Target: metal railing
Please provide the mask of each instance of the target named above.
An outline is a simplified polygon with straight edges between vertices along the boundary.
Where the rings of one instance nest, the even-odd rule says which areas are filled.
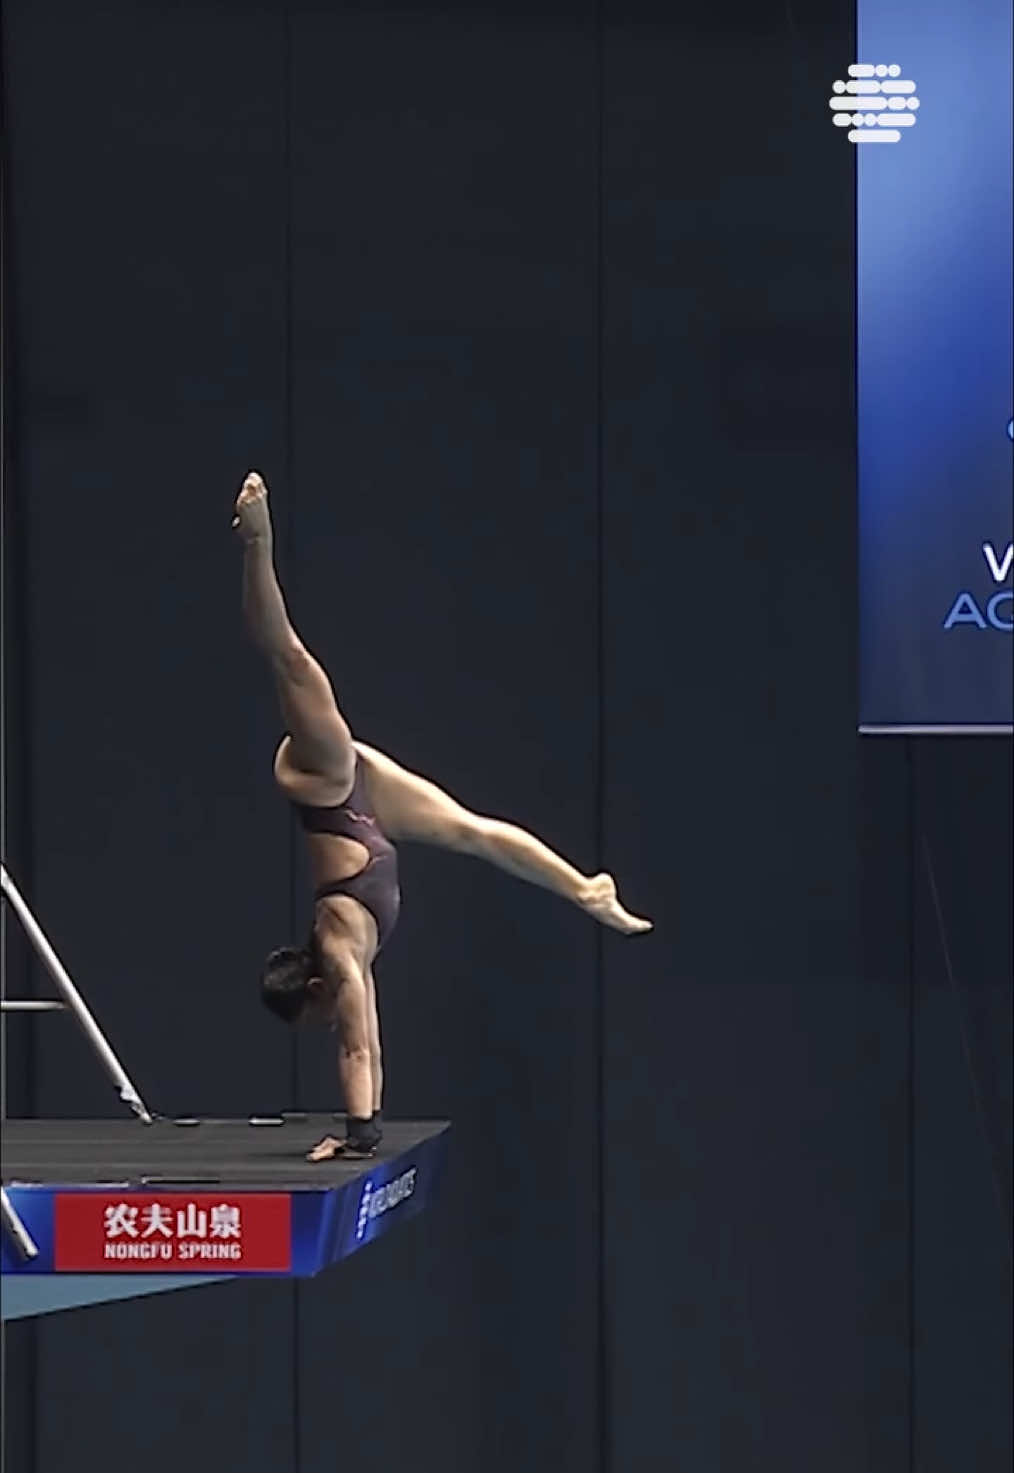
[[[29,940],[60,994],[60,999],[0,999],[0,1012],[43,1015],[61,1012],[72,1013],[121,1098],[144,1124],[151,1124],[153,1117],[117,1057],[77,988],[35,918],[4,865],[0,865],[0,885],[3,897],[17,916]],[[28,1261],[37,1256],[38,1249],[4,1190],[0,1189],[0,1203],[3,1225],[21,1256]],[[6,1117],[6,1100],[2,1113]]]

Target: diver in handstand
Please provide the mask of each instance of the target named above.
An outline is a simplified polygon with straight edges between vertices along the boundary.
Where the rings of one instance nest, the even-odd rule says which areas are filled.
[[[620,903],[611,875],[584,876],[530,834],[512,824],[472,813],[431,782],[404,769],[381,752],[354,739],[338,707],[328,676],[304,645],[291,624],[275,569],[267,487],[257,473],[248,474],[236,501],[233,525],[244,546],[243,608],[251,636],[271,665],[287,730],[274,757],[274,779],[298,812],[306,836],[315,891],[312,934],[306,947],[284,947],[270,954],[261,979],[262,1000],[286,1022],[313,1015],[335,1027],[339,1041],[338,1069],[347,1118],[344,1140],[329,1136],[309,1153],[309,1159],[362,1158],[374,1154],[381,1140],[382,1056],[373,963],[396,922],[400,900],[395,842],[417,841],[479,857],[522,879],[558,893],[603,924],[629,935],[650,931],[652,923],[629,913]]]

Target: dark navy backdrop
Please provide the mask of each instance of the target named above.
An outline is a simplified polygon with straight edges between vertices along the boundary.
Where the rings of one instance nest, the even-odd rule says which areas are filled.
[[[778,1467],[789,1473],[1007,1468],[1007,1262],[1004,1009],[1009,1010],[1010,751],[1002,744],[861,745],[856,725],[853,156],[826,122],[827,85],[854,51],[849,5],[720,4],[681,18],[649,4],[398,5],[114,3],[92,12],[66,0],[10,0],[4,10],[11,353],[8,631],[8,847],[12,865],[139,1080],[160,1109],[237,1112],[334,1099],[324,1043],[283,1035],[254,1001],[257,959],[308,920],[298,851],[268,773],[277,724],[268,683],[242,636],[228,499],[251,464],[276,488],[282,569],[298,625],[327,661],[356,729],[479,807],[533,826],[585,868],[606,861],[658,930],[637,944],[604,935],[552,897],[448,855],[405,853],[405,915],[381,972],[392,1113],[454,1117],[451,1169],[440,1208],[312,1285],[233,1285],[60,1316],[9,1333],[7,1443],[11,1466],[50,1473],[115,1444],[122,1466],[275,1469],[623,1470]],[[12,1029],[11,1106],[47,1114],[108,1112],[108,1093],[71,1029]],[[748,121],[714,99],[752,94],[760,75],[783,101]],[[919,836],[926,832],[949,950],[948,972]]]

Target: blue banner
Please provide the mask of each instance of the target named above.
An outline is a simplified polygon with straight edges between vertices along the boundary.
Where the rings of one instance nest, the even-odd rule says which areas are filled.
[[[858,0],[858,74],[872,79],[857,91],[853,124],[868,135],[900,116],[896,142],[856,137],[857,173],[857,355],[860,569],[860,729],[868,731],[1012,730],[1012,121],[1011,0]]]

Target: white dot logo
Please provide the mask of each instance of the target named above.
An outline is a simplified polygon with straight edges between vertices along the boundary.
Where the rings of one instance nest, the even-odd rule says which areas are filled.
[[[848,67],[848,81],[837,79],[832,84],[832,96],[829,101],[834,127],[848,130],[848,141],[854,144],[899,142],[905,130],[915,126],[920,105],[914,82],[902,78],[899,64],[853,64]]]

